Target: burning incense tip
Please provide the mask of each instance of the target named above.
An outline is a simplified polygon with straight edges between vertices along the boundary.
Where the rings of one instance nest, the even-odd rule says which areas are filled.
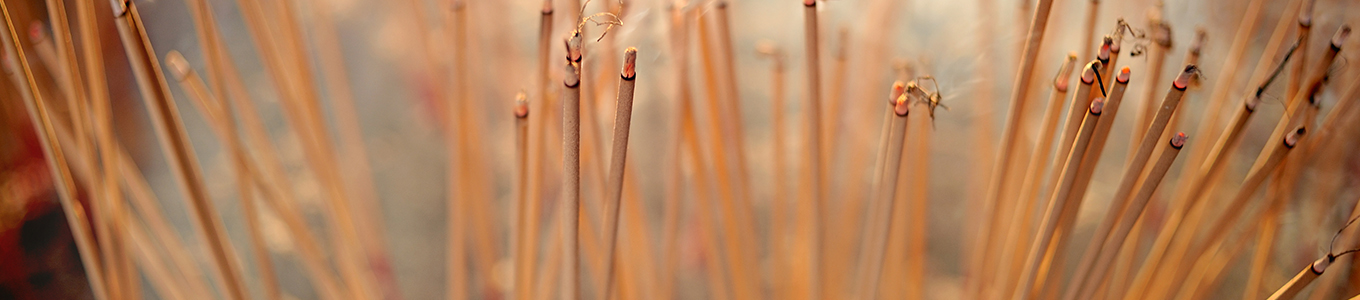
[[[34,44],[40,44],[46,42],[47,36],[44,32],[43,25],[41,21],[33,21],[30,25],[29,30],[29,34],[31,39]]]
[[[1329,253],[1324,257],[1317,260],[1311,264],[1311,270],[1315,275],[1320,275],[1325,272],[1326,269],[1335,259],[1337,257]]]
[[[720,9],[726,8],[728,4],[727,1],[719,1],[716,3],[716,7]]]
[[[637,49],[634,47],[630,47],[625,50],[625,60],[623,68],[623,75],[624,80],[632,80],[636,77],[635,70],[635,66],[637,53]]]
[[[1121,70],[1116,79],[1119,83],[1128,83],[1128,82],[1130,78],[1130,69],[1127,65],[1121,69]]]
[[[581,37],[579,32],[573,32],[569,38],[564,39],[564,44],[566,48],[567,55],[567,59],[572,62],[580,63],[582,58],[581,50],[582,46],[582,42]]]
[[[1285,136],[1284,143],[1286,147],[1291,148],[1295,147],[1302,136],[1306,134],[1307,131],[1305,126],[1300,126],[1294,131]]]
[[[815,0],[804,0],[804,5],[807,6],[815,6]]]
[[[1201,27],[1196,27],[1196,37],[1189,50],[1193,54],[1198,55],[1201,53],[1203,46],[1207,39],[1207,32],[1205,28]]]
[[[1059,72],[1054,79],[1054,88],[1061,92],[1066,92],[1069,84],[1067,79],[1072,71],[1072,64],[1077,60],[1077,54],[1074,52],[1070,52],[1064,62],[1060,67]]]
[[[1173,82],[1173,86],[1178,90],[1185,90],[1194,74],[1198,73],[1198,67],[1192,64],[1186,66],[1183,71]]]
[[[1178,132],[1170,141],[1170,145],[1175,148],[1178,149],[1182,148],[1187,140],[1188,140],[1188,136],[1183,132]]]
[[[1352,29],[1347,25],[1342,25],[1331,41],[1331,47],[1335,50],[1340,50],[1345,41],[1348,37]]]
[[[541,12],[543,15],[549,15],[553,13],[552,2],[552,0],[544,0],[543,3],[542,7]]]
[[[165,62],[168,68],[170,69],[177,80],[181,80],[188,75],[191,70],[187,61],[179,52],[173,50],[166,54]]]
[[[898,97],[894,106],[894,113],[899,116],[906,116],[909,111],[909,107],[907,99],[908,99],[908,95],[904,93]]]
[[[900,80],[894,82],[891,90],[889,99],[888,104],[891,106],[896,106],[898,100],[897,99],[901,97],[905,92],[905,84]]]
[[[1097,59],[1104,63],[1110,61],[1110,56],[1112,49],[1113,39],[1108,35],[1104,36],[1102,44],[1098,53]]]
[[[1093,84],[1096,76],[1096,70],[1100,69],[1104,64],[1097,60],[1090,63],[1084,68],[1081,78],[1082,84]]]
[[[514,114],[516,118],[525,118],[528,116],[529,110],[527,99],[527,95],[524,91],[517,92],[514,109]]]
[[[1099,115],[1102,113],[1104,104],[1105,104],[1105,99],[1102,97],[1096,97],[1092,102],[1090,106],[1089,111],[1092,115]]]

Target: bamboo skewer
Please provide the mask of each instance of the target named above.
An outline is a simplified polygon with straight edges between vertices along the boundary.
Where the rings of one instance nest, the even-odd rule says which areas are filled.
[[[100,300],[108,299],[106,280],[98,256],[97,246],[91,233],[85,210],[76,197],[77,192],[63,153],[62,145],[58,143],[53,123],[28,63],[23,48],[20,44],[8,6],[0,1],[0,11],[3,15],[7,27],[0,42],[4,45],[6,72],[14,81],[22,97],[30,119],[41,143],[42,149],[53,178],[53,182],[79,254],[94,298]],[[22,76],[23,84],[17,79]]]
[[[190,148],[188,138],[169,92],[158,62],[150,57],[154,54],[150,47],[136,7],[128,0],[114,7],[121,38],[143,95],[161,144],[187,198],[200,232],[207,241],[217,270],[221,275],[228,299],[244,299],[246,295],[239,268],[231,261],[235,255],[223,231],[221,219],[210,201],[194,153]]]
[[[1020,57],[1020,63],[1013,88],[1005,125],[1001,136],[1002,140],[1001,145],[987,188],[987,196],[982,199],[984,207],[983,212],[984,219],[977,236],[977,241],[970,261],[974,262],[965,285],[975,287],[983,284],[984,269],[989,268],[991,255],[988,249],[992,248],[996,223],[1000,212],[997,203],[1000,199],[1011,160],[1010,156],[1017,143],[1019,128],[1023,121],[1023,113],[1030,84],[1030,80],[1043,40],[1053,2],[1052,0],[1038,0],[1031,18],[1029,28]]]
[[[1081,153],[1085,153],[1103,110],[1104,98],[1096,98],[1091,104],[1063,168],[1062,173],[1058,177],[1060,183],[1046,210],[1040,229],[1029,251],[1019,283],[1019,287],[1012,298],[1028,299],[1036,293],[1034,289],[1040,276],[1038,275],[1041,263],[1046,250],[1050,248],[1051,241],[1057,229],[1060,210],[1066,206],[1067,197],[1063,196],[1071,190],[1080,163]],[[1083,73],[1083,84],[1089,78]]]
[[[270,252],[266,249],[254,195],[257,186],[253,184],[252,177],[246,166],[250,163],[247,158],[247,154],[236,131],[236,126],[230,109],[223,101],[211,97],[206,88],[190,68],[187,61],[176,51],[168,52],[165,59],[167,66],[173,73],[177,80],[188,92],[199,110],[207,119],[216,124],[215,129],[233,163],[236,175],[238,198],[244,212],[251,245],[266,299],[277,299],[281,297]]]
[[[631,118],[636,75],[635,70],[635,62],[637,54],[637,49],[631,47],[625,50],[624,63],[619,86],[610,163],[608,182],[608,188],[606,200],[611,202],[609,210],[610,224],[606,226],[610,232],[608,252],[609,265],[605,288],[601,292],[605,294],[606,299],[612,298],[615,269],[619,263],[616,251],[618,238],[619,216],[623,186],[624,175]]]
[[[900,165],[908,127],[907,118],[912,102],[907,99],[917,100],[914,95],[908,94],[917,88],[914,82],[907,85],[907,92],[899,96],[892,110],[895,117],[891,119],[890,134],[884,151],[888,153],[886,163],[883,169],[885,181],[883,186],[879,187],[875,194],[870,224],[865,237],[865,245],[860,262],[860,282],[862,286],[857,289],[861,293],[854,298],[865,299],[876,299],[879,288],[879,283],[883,266],[883,258],[888,237],[891,233],[892,214],[897,186]]]
[[[1074,277],[1077,281],[1070,286],[1065,299],[1084,299],[1092,296],[1099,283],[1103,282],[1110,267],[1134,227],[1139,216],[1145,209],[1153,193],[1187,140],[1187,136],[1183,132],[1177,134],[1170,142],[1170,147],[1164,147],[1158,160],[1151,166],[1145,179],[1138,192],[1125,202],[1116,199],[1114,205],[1121,208],[1110,210],[1119,214],[1107,215],[1105,219],[1111,222],[1103,222],[1096,236],[1092,238],[1092,244],[1085,255],[1083,261]],[[1105,224],[1108,223],[1115,227],[1116,220],[1118,225],[1111,232]]]
[[[1016,248],[1028,245],[1027,237],[1033,224],[1030,212],[1038,197],[1035,193],[1041,183],[1049,163],[1048,159],[1053,151],[1053,140],[1056,133],[1059,119],[1070,83],[1071,74],[1075,66],[1077,55],[1073,52],[1069,54],[1053,80],[1053,90],[1050,97],[1048,107],[1044,115],[1036,147],[1026,164],[1025,177],[1017,198],[1021,201],[1011,214],[1011,221],[1001,253],[1007,257],[994,280],[1002,284],[1001,295],[1007,295],[1013,291],[1015,282],[1009,279],[1019,276],[1016,273],[1023,262],[1023,254],[1016,253]],[[1080,103],[1073,97],[1073,103]]]

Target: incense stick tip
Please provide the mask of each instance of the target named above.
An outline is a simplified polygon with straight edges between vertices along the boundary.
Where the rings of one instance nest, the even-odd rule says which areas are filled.
[[[1188,140],[1188,136],[1183,132],[1178,132],[1175,136],[1170,139],[1170,145],[1177,149],[1181,149]]]
[[[625,80],[632,80],[636,77],[635,70],[637,51],[636,47],[628,47],[625,51],[624,58],[625,62],[624,63],[622,75]]]
[[[804,2],[803,4],[808,7],[814,7],[816,4],[815,0],[804,0]]]
[[[1130,78],[1130,67],[1126,66],[1124,66],[1120,71],[1116,78],[1117,82],[1125,84],[1127,84]]]
[[[1187,88],[1190,81],[1192,77],[1199,72],[1198,66],[1191,64],[1185,67],[1183,72],[1173,81],[1173,87],[1179,90],[1184,90]]]
[[[1331,41],[1331,47],[1335,50],[1340,50],[1345,41],[1348,37],[1351,31],[1350,25],[1342,25]]]
[[[192,70],[184,57],[177,51],[172,50],[166,54],[165,62],[168,69],[170,69],[177,80],[181,80],[187,76]]]
[[[1103,39],[1102,46],[1101,44],[1097,57],[1101,62],[1108,62],[1111,56],[1113,40],[1111,36],[1107,35]]]
[[[908,94],[904,94],[900,95],[895,102],[894,107],[894,113],[898,116],[906,116],[909,112],[909,107],[907,99],[908,99]]]
[[[1199,55],[1201,52],[1204,44],[1207,40],[1207,30],[1203,27],[1197,27],[1195,39],[1191,46],[1189,50],[1193,55]]]
[[[721,9],[726,9],[728,4],[727,1],[723,0],[720,0],[715,3],[716,8]]]
[[[1300,125],[1296,130],[1292,132],[1285,136],[1284,141],[1284,145],[1289,148],[1295,147],[1300,139],[1307,133],[1306,127]]]
[[[115,17],[121,17],[125,15],[129,11],[129,7],[131,4],[131,0],[111,0],[111,7],[113,11]]]
[[[519,91],[516,96],[514,107],[514,114],[516,118],[522,119],[528,117],[529,109],[527,99],[527,94],[523,91]]]
[[[45,34],[43,22],[34,20],[30,25],[28,33],[29,33],[31,41],[35,44],[39,44],[43,43],[47,41],[47,35]]]
[[[582,58],[581,50],[582,48],[582,43],[581,36],[579,32],[574,31],[569,38],[564,38],[564,45],[566,49],[567,59],[571,62],[580,63]]]
[[[1096,75],[1096,71],[1101,68],[1102,68],[1103,64],[1098,61],[1093,61],[1085,67],[1081,76],[1081,80],[1083,84],[1090,84],[1094,83]]]
[[[902,96],[905,92],[906,84],[899,80],[894,82],[892,86],[890,91],[890,95],[888,103],[891,106],[895,106],[898,98]]]
[[[1097,97],[1093,99],[1089,109],[1090,114],[1098,116],[1102,113],[1104,104],[1105,104],[1105,99],[1102,97]]]

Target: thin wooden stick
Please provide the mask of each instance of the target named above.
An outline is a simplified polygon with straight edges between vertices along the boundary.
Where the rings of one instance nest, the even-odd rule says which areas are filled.
[[[1150,169],[1144,183],[1136,194],[1126,201],[1114,200],[1113,206],[1120,208],[1109,210],[1119,214],[1108,214],[1097,232],[1097,236],[1092,238],[1092,244],[1084,256],[1083,261],[1074,277],[1075,282],[1070,286],[1065,299],[1085,299],[1094,295],[1099,284],[1104,278],[1130,233],[1170,166],[1188,139],[1182,131],[1170,140],[1170,147],[1163,147],[1161,155]]]
[[[1165,261],[1167,263],[1179,263],[1183,261],[1182,256],[1203,254],[1208,245],[1219,243],[1240,217],[1247,207],[1250,199],[1265,181],[1279,166],[1284,159],[1304,136],[1307,132],[1305,125],[1299,127],[1283,137],[1282,143],[1273,143],[1264,150],[1233,198],[1229,201],[1221,218],[1210,227],[1206,240],[1190,247],[1191,242],[1173,244]],[[1168,290],[1177,288],[1180,283],[1166,283],[1154,286],[1154,290],[1150,291],[1148,295],[1159,297],[1167,295]],[[1178,281],[1185,277],[1178,272],[1170,274]],[[1190,231],[1187,235],[1194,235]],[[1187,240],[1193,237],[1187,236]]]
[[[53,73],[61,87],[65,96],[69,112],[72,116],[72,123],[83,132],[92,132],[93,130],[89,122],[90,115],[85,107],[88,100],[84,82],[80,77],[81,73],[76,58],[76,52],[71,35],[66,11],[64,6],[61,2],[54,0],[45,0],[52,32],[51,41],[56,45],[59,70]],[[82,138],[77,140],[86,151],[85,155],[94,156],[94,147],[88,146],[89,140]],[[38,22],[31,32],[43,34]],[[120,254],[122,260],[127,260],[126,256]]]
[[[1062,173],[1058,178],[1060,183],[1046,210],[1040,229],[1030,249],[1019,284],[1020,284],[1013,297],[1017,299],[1029,299],[1035,293],[1036,279],[1041,278],[1038,274],[1044,254],[1049,247],[1057,228],[1060,211],[1066,205],[1067,197],[1063,196],[1070,191],[1077,173],[1081,153],[1085,153],[1100,117],[1104,104],[1104,98],[1096,98],[1091,104],[1080,130],[1066,161]],[[1084,73],[1083,79],[1084,83],[1087,78]]]
[[[159,296],[171,299],[190,299],[188,292],[183,290],[172,274],[170,268],[165,265],[164,257],[155,252],[152,248],[151,238],[147,236],[146,229],[133,218],[129,218],[133,222],[126,227],[125,234],[128,238],[131,255]],[[211,297],[208,295],[200,294],[191,297]]]
[[[804,204],[811,213],[809,219],[801,220],[809,230],[802,233],[808,235],[800,247],[806,247],[808,269],[797,271],[806,273],[797,277],[809,281],[797,284],[804,292],[793,294],[798,297],[825,298],[833,297],[827,286],[828,280],[819,275],[826,269],[825,264],[825,236],[826,232],[825,199],[823,148],[821,104],[822,91],[820,78],[819,31],[816,0],[804,0],[803,5],[806,78],[807,116],[807,159],[809,179],[807,185],[810,189]]]
[[[1096,59],[1092,55],[1090,46],[1096,38],[1097,19],[1100,5],[1099,0],[1091,0],[1084,15],[1086,17],[1082,26],[1083,32],[1081,36],[1082,38],[1082,42],[1080,46],[1083,50],[1082,55],[1079,59]]]
[[[1257,242],[1254,248],[1254,255],[1252,259],[1247,283],[1244,287],[1243,299],[1260,299],[1260,294],[1263,290],[1266,270],[1271,258],[1276,241],[1276,236],[1279,231],[1280,223],[1280,218],[1284,211],[1287,201],[1272,201],[1264,218],[1260,223],[1261,230],[1257,237]]]
[[[899,99],[905,92],[906,85],[901,81],[896,81],[892,86],[889,94],[888,101],[889,106],[885,111],[882,128],[880,134],[878,152],[874,170],[873,189],[872,191],[876,193],[883,189],[885,169],[888,162],[890,134],[893,129],[892,125],[896,115],[894,111]],[[879,196],[871,196],[872,199],[877,199]]]
[[[996,152],[997,158],[987,186],[987,195],[983,200],[983,225],[979,226],[974,249],[969,261],[972,265],[966,279],[965,287],[975,287],[983,284],[984,269],[989,268],[992,263],[989,249],[993,247],[994,232],[1001,212],[997,205],[1000,200],[1002,191],[1017,141],[1024,114],[1023,114],[1030,85],[1030,81],[1043,40],[1053,0],[1038,0],[1030,21],[1029,30],[1026,36],[1012,92],[1005,125],[1001,135],[1001,148]]]
[[[578,232],[580,205],[580,69],[582,40],[579,32],[573,32],[570,38],[564,41],[567,51],[567,62],[565,71],[563,99],[563,150],[563,181],[562,185],[564,202],[560,204],[562,213],[560,227],[566,243],[563,249],[565,267],[561,280],[561,294],[567,299],[579,299],[581,295],[579,287],[579,236]]]
[[[532,274],[536,268],[536,248],[529,247],[538,237],[534,219],[537,219],[537,201],[531,201],[528,192],[528,126],[529,108],[527,100],[527,95],[521,91],[516,97],[514,106],[515,126],[516,166],[516,202],[518,209],[516,217],[517,231],[515,245],[515,264],[514,299],[532,299],[531,288]]]
[[[1336,258],[1334,255],[1329,253],[1324,257],[1318,259],[1302,270],[1267,298],[1269,300],[1285,300],[1292,299],[1312,282],[1319,277]]]
[[[1172,46],[1173,38],[1170,25],[1162,19],[1162,7],[1158,1],[1154,9],[1149,9],[1150,38],[1154,45],[1147,50],[1148,56],[1147,68],[1149,76],[1143,96],[1140,102],[1143,106],[1138,112],[1133,128],[1144,128],[1151,124],[1151,119],[1157,110],[1158,103],[1155,99],[1159,87],[1157,83],[1162,82],[1162,71],[1165,65],[1165,59]],[[1129,148],[1134,149],[1139,146],[1142,139],[1142,132],[1135,130],[1130,134],[1131,138]],[[1127,160],[1132,160],[1134,152],[1129,152]]]
[[[1193,75],[1197,72],[1197,66],[1188,64],[1173,82],[1152,122],[1144,132],[1143,141],[1130,163],[1126,165],[1125,171],[1120,183],[1112,199],[1116,201],[1123,201],[1131,195],[1135,183],[1141,175],[1157,143],[1160,133],[1165,129],[1170,118],[1175,111],[1183,97]]]
[[[266,299],[277,299],[281,297],[270,253],[265,246],[264,238],[254,197],[256,187],[246,166],[250,163],[247,158],[247,154],[236,131],[236,126],[229,106],[220,100],[212,97],[198,75],[192,71],[181,54],[173,50],[166,55],[165,62],[176,78],[178,83],[186,89],[196,108],[211,122],[219,138],[223,143],[234,165],[236,175],[238,196],[245,215],[252,251],[254,255]]]
[[[188,138],[172,99],[158,61],[152,58],[154,53],[147,38],[136,6],[128,0],[114,6],[119,33],[147,107],[157,130],[160,142],[170,164],[184,191],[194,218],[199,225],[198,229],[209,246],[216,269],[221,275],[225,292],[229,299],[243,299],[247,296],[239,267],[233,263],[235,255],[222,227],[220,217],[210,200],[194,153],[190,147]]]
[[[1025,177],[1021,185],[1018,207],[1023,209],[1012,209],[1011,223],[1005,237],[1001,253],[1006,259],[993,280],[1002,285],[998,295],[1007,295],[1013,292],[1015,281],[1010,278],[1018,277],[1019,264],[1023,263],[1024,256],[1015,250],[1030,244],[1027,238],[1032,226],[1032,208],[1039,197],[1036,193],[1048,168],[1050,155],[1054,147],[1054,136],[1058,128],[1058,121],[1062,114],[1063,101],[1066,97],[1077,57],[1075,52],[1070,52],[1053,80],[1053,87],[1035,148],[1026,162]],[[1080,102],[1073,96],[1073,106]],[[1086,84],[1088,93],[1091,85]]]
[[[727,98],[725,110],[727,112],[731,133],[736,151],[735,160],[738,192],[742,199],[751,199],[751,195],[748,187],[749,177],[745,152],[745,145],[744,124],[742,116],[739,83],[736,70],[735,55],[732,38],[729,12],[728,11],[728,0],[719,0],[715,5],[716,30],[718,46],[723,62],[723,70],[726,81],[725,92]]]
[[[885,179],[884,184],[875,193],[870,225],[865,236],[865,245],[861,254],[860,264],[859,287],[856,299],[876,299],[878,294],[883,262],[891,227],[893,209],[902,155],[906,137],[907,123],[907,117],[912,103],[907,99],[918,100],[913,96],[904,94],[899,96],[892,110],[895,117],[891,119],[890,134],[884,151],[888,153],[883,170]],[[906,89],[913,90],[917,88],[915,84],[911,82]]]
[[[84,209],[76,197],[77,191],[63,152],[62,145],[57,142],[57,136],[42,95],[35,80],[17,34],[7,5],[0,1],[0,11],[3,15],[7,27],[0,39],[4,47],[6,71],[13,78],[22,97],[34,129],[37,133],[57,191],[62,208],[78,250],[94,298],[100,300],[108,299],[105,274],[101,266],[98,250]],[[23,79],[23,84],[18,84],[20,75]]]
[[[611,202],[608,215],[609,244],[607,257],[609,261],[605,288],[600,292],[605,294],[605,299],[612,299],[615,273],[619,259],[616,252],[618,237],[619,212],[621,205],[625,165],[627,156],[627,150],[632,111],[636,75],[635,68],[637,52],[636,48],[629,47],[625,50],[623,68],[619,85],[614,126],[608,181],[608,188],[606,200]]]
[[[776,202],[772,202],[770,216],[771,227],[768,241],[770,249],[770,256],[775,263],[770,264],[771,297],[776,298],[785,298],[789,296],[784,292],[791,288],[787,286],[789,279],[788,272],[793,271],[784,263],[791,259],[786,248],[788,241],[787,235],[793,227],[788,221],[789,217],[788,202],[783,199],[789,199],[786,187],[788,182],[786,165],[788,161],[785,155],[786,150],[784,111],[786,97],[784,89],[785,85],[785,54],[778,46],[762,42],[758,48],[758,52],[772,60],[771,73],[771,98],[769,106],[771,113],[772,140],[773,146],[770,154],[773,160],[772,180],[771,185]]]
[[[1060,201],[1066,203],[1058,215],[1057,232],[1051,243],[1053,249],[1051,264],[1048,268],[1050,272],[1041,276],[1041,281],[1047,283],[1040,289],[1046,297],[1059,297],[1059,279],[1065,267],[1067,260],[1059,259],[1067,256],[1067,242],[1072,235],[1079,209],[1084,201],[1086,189],[1099,161],[1111,129],[1116,118],[1130,78],[1130,70],[1126,66],[1115,79],[1113,85],[1114,89],[1109,91],[1101,115],[1100,122],[1096,126],[1084,153],[1074,153],[1070,155],[1078,155],[1076,176],[1069,190],[1062,194],[1055,194],[1067,198]],[[1104,78],[1098,77],[1097,84],[1103,87]],[[1058,275],[1053,279],[1046,279],[1047,275]],[[1106,38],[1107,43],[1111,40]]]

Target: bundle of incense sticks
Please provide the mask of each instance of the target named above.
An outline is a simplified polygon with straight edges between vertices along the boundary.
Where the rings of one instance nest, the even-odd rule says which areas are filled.
[[[0,298],[49,299],[55,289],[93,299],[1035,299],[1336,299],[1360,295],[1360,236],[1357,232],[1360,156],[1360,73],[1345,62],[1360,59],[1349,33],[1360,3],[1309,0],[1167,3],[1037,0],[1001,6],[986,1],[907,4],[891,0],[838,1],[412,0],[375,5],[316,0],[0,1],[3,76],[0,109],[0,267],[0,286]],[[73,251],[57,280],[41,280],[58,262],[38,255],[22,208],[41,201],[62,207],[58,238]],[[44,168],[20,168],[20,159],[41,159]],[[1257,25],[1274,17],[1277,26],[1265,32]]]

